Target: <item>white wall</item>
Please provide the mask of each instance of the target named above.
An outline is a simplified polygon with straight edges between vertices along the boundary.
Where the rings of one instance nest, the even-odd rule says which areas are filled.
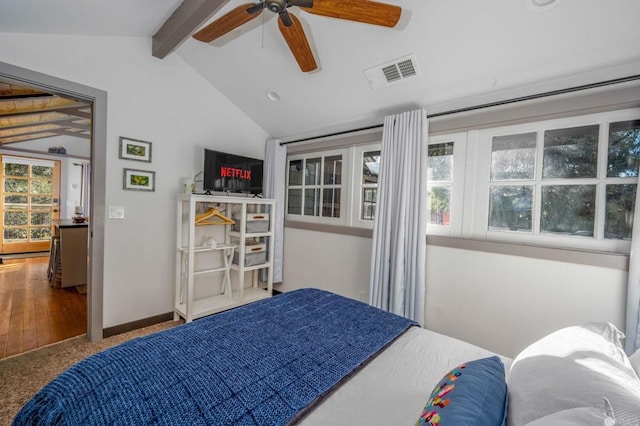
[[[103,90],[108,92],[106,205],[125,206],[125,220],[105,220],[104,296],[104,326],[108,327],[172,311],[175,259],[176,195],[180,189],[181,178],[191,176],[194,169],[201,168],[202,147],[207,146],[262,158],[268,135],[176,55],[170,55],[163,60],[151,57],[151,40],[143,38],[38,35],[2,33],[0,37],[1,61]],[[152,163],[118,160],[118,136],[124,136],[153,142]],[[123,167],[156,171],[156,192],[123,191],[122,186]]]
[[[368,301],[368,286],[371,250],[371,238],[352,237],[336,234],[310,231],[291,228],[285,228],[284,244],[283,283],[274,285],[276,290],[287,291],[299,288],[316,287],[358,300]]]
[[[513,356],[529,344],[552,331],[565,326],[593,321],[610,321],[620,328],[624,328],[626,284],[627,271],[506,255],[427,245],[426,306],[425,323],[427,328],[467,341],[501,354]],[[304,287],[317,287],[359,300],[362,291],[368,301],[369,265],[372,240],[365,238],[285,228],[285,241],[284,283],[275,288],[286,291]]]

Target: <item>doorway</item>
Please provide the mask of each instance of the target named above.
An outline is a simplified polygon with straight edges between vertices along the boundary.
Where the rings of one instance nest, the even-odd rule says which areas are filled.
[[[9,64],[0,62],[0,80],[34,88],[43,92],[56,94],[67,99],[74,99],[89,103],[92,107],[88,116],[91,122],[90,151],[90,186],[89,209],[91,213],[89,222],[87,298],[87,336],[92,342],[103,338],[103,280],[104,242],[105,198],[106,155],[106,133],[107,93],[101,90]],[[73,110],[75,106],[69,106],[69,110]]]

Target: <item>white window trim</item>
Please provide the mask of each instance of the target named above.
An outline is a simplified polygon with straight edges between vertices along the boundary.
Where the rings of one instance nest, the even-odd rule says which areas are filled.
[[[351,192],[353,196],[351,199],[351,212],[349,225],[360,228],[373,229],[374,221],[361,219],[362,199],[362,190],[363,186],[362,181],[362,157],[364,152],[381,150],[382,142],[372,143],[372,144],[356,146],[351,148],[353,153],[352,157],[353,161],[351,162],[352,178]],[[366,185],[373,187],[378,185]]]
[[[607,145],[601,142],[608,138],[609,123],[640,119],[640,109],[624,110],[567,118],[542,121],[470,132],[469,145],[475,148],[467,151],[468,160],[475,158],[475,174],[470,168],[465,187],[465,206],[473,206],[473,209],[466,208],[465,216],[471,225],[464,227],[463,236],[483,240],[542,245],[598,251],[629,253],[630,241],[601,238],[604,227],[604,220],[601,206],[605,199],[604,183],[619,183],[616,178],[607,178],[602,174],[607,165]],[[540,176],[544,131],[592,125],[600,125],[597,169],[599,174],[597,178],[581,179],[571,179],[571,184],[596,184],[596,204],[595,225],[596,238],[539,233],[538,226],[540,213],[538,200],[540,196],[539,185],[534,193],[534,204],[533,225],[534,229],[532,233],[488,230],[489,200],[489,187],[496,182],[490,182],[491,147],[492,137],[533,132],[537,132],[536,177]],[[555,180],[545,180],[543,184],[553,184]],[[567,183],[569,180],[559,180],[555,182]],[[512,181],[515,186],[523,181]],[[469,180],[469,174],[474,177]]]
[[[427,223],[427,235],[452,236],[462,236],[462,231],[464,204],[464,179],[467,161],[467,132],[448,134],[435,136],[428,138],[428,145],[440,144],[449,142],[453,142],[453,165],[451,187],[450,226]],[[432,186],[438,186],[437,184]]]
[[[351,154],[351,150],[347,148],[340,149],[310,152],[287,156],[286,187],[285,197],[286,201],[285,220],[290,221],[314,223],[332,225],[348,225],[349,220],[351,213],[350,209],[351,191],[351,175],[353,174],[350,166],[352,163]],[[334,155],[342,155],[341,195],[340,200],[340,217],[338,218],[319,216],[309,216],[293,214],[288,214],[289,167],[289,163],[296,160],[321,157],[333,156]],[[332,185],[327,185],[327,187],[332,187]],[[321,187],[325,187],[324,183]]]

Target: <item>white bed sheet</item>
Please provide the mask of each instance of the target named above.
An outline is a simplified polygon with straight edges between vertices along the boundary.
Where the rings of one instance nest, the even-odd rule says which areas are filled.
[[[361,424],[386,426],[413,425],[418,418],[431,392],[438,381],[450,370],[461,363],[496,354],[471,344],[424,329],[413,326],[367,365],[335,391],[298,423],[304,426],[332,426]],[[513,360],[507,357],[501,356],[507,372]]]

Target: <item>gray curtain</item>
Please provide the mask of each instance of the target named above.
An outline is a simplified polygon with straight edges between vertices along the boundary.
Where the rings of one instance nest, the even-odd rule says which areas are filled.
[[[276,212],[272,212],[275,216],[274,248],[273,259],[273,282],[278,283],[283,281],[283,263],[284,241],[284,219],[286,156],[287,152],[286,147],[280,144],[280,140],[275,139],[271,139],[266,141],[264,168],[263,191],[265,198],[276,200]]]
[[[640,181],[636,189],[635,212],[634,217],[631,246],[629,261],[629,268],[627,288],[626,332],[625,348],[626,352],[630,355],[640,348],[640,249]]]
[[[384,117],[382,150],[373,237],[370,283],[370,304],[381,309],[415,320],[422,325],[424,321],[427,199],[427,149],[428,123],[426,111],[422,109]]]

